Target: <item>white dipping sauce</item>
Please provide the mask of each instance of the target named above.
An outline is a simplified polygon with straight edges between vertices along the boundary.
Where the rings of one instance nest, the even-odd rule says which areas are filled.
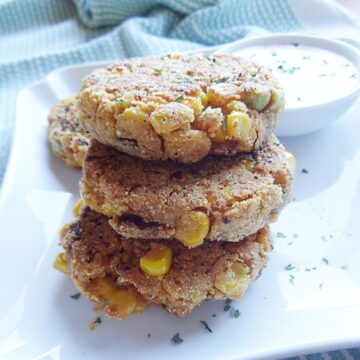
[[[318,48],[296,44],[291,44],[287,45],[265,46],[250,47],[239,51],[236,54],[271,68],[279,79],[281,84],[284,88],[286,99],[286,108],[300,107],[318,104],[334,100],[348,93],[359,85],[359,73],[356,67],[344,57],[333,52]]]

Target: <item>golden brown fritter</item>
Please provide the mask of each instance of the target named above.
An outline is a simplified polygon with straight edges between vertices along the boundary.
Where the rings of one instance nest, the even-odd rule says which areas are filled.
[[[97,303],[104,312],[121,319],[133,313],[142,311],[147,303],[161,305],[168,311],[179,316],[184,316],[207,299],[241,299],[250,282],[257,278],[267,261],[267,254],[271,248],[271,240],[268,228],[262,229],[238,243],[230,243],[219,241],[206,243],[194,249],[188,249],[176,241],[136,240],[129,241],[117,234],[109,225],[107,218],[86,207],[80,213],[78,220],[67,226],[62,232],[62,244],[64,248],[68,271],[77,287],[89,298]],[[149,276],[140,265],[143,258],[152,251],[158,251],[161,247],[169,250],[172,254],[170,267],[163,276]]]
[[[215,56],[170,54],[166,56],[128,59],[95,71],[86,77],[82,82],[79,105],[81,123],[90,134],[101,143],[111,146],[122,152],[148,160],[165,160],[170,159],[185,163],[197,162],[209,154],[226,155],[233,155],[240,152],[250,152],[257,149],[267,140],[277,123],[284,106],[284,97],[282,89],[270,70],[236,56],[220,55]]]
[[[84,170],[81,189],[83,199],[89,207],[110,217],[110,223],[116,231],[127,238],[177,239],[190,248],[199,245],[205,240],[220,240],[236,242],[257,231],[276,218],[279,211],[290,199],[291,195],[290,189],[294,178],[295,160],[273,136],[266,145],[253,154],[245,154],[232,157],[209,157],[194,165],[180,165],[173,162],[149,162],[121,153],[94,140],[91,143],[84,162]]]
[[[81,168],[90,139],[89,134],[81,127],[79,120],[78,107],[77,109],[78,100],[78,96],[71,96],[61,101],[51,109],[48,116],[48,137],[52,150],[56,156],[63,160],[68,167]]]

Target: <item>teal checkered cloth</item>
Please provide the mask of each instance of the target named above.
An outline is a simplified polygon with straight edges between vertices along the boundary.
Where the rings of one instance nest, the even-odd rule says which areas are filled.
[[[310,31],[351,38],[360,38],[354,31],[356,27],[360,28],[359,20],[330,0],[311,0],[311,16],[309,16],[309,1],[291,0],[95,0],[0,0],[0,183],[5,170],[14,129],[16,97],[20,89],[44,77],[53,70],[66,65],[134,56],[186,50],[199,49],[269,32]],[[316,359],[329,358],[333,360],[352,359],[360,359],[360,351],[355,349],[306,356],[301,359]],[[327,24],[331,24],[331,28],[326,28]]]

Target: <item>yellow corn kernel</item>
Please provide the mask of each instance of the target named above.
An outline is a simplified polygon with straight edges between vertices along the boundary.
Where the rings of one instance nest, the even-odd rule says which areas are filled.
[[[141,295],[124,287],[116,286],[112,280],[108,278],[104,277],[105,278],[99,278],[94,280],[96,287],[94,293],[103,300],[107,307],[109,307],[112,313],[120,318],[124,318],[133,313],[139,313],[143,311],[146,307],[146,302],[141,296]]]
[[[222,126],[221,127],[217,129],[215,133],[215,137],[211,139],[216,143],[221,143],[225,141],[226,141],[227,133],[226,129]]]
[[[269,252],[271,248],[269,243],[268,240],[268,235],[266,230],[262,229],[258,232],[257,236],[257,240],[258,242],[262,247],[264,251]]]
[[[286,156],[290,162],[290,163],[294,168],[296,167],[296,163],[297,163],[296,159],[294,155],[290,153],[286,153]]]
[[[252,172],[252,161],[250,159],[246,159],[244,165],[246,170],[249,170],[247,171]]]
[[[182,104],[188,105],[189,107],[193,109],[195,117],[198,117],[201,113],[203,109],[203,106],[200,98],[195,98],[189,97],[191,98],[185,98],[182,102]]]
[[[245,103],[241,101],[235,100],[233,101],[231,101],[226,107],[230,112],[237,111],[246,113],[248,110],[248,109]]]
[[[249,116],[245,113],[240,112],[236,111],[234,111],[227,117],[226,122],[226,124],[227,134],[229,138],[238,139],[245,141],[249,135],[249,133],[251,129],[251,122]]]
[[[259,84],[251,84],[251,85],[244,89],[244,90],[241,95],[241,100],[245,102],[246,105],[252,109],[253,109],[260,112],[261,111],[269,104],[271,97],[271,93],[270,89],[266,87]]]
[[[101,211],[104,215],[108,217],[112,217],[114,214],[111,207],[109,207],[111,206],[105,203],[102,207],[102,211]]]
[[[161,244],[155,244],[158,246],[155,246],[142,257],[140,259],[140,267],[145,274],[152,276],[161,276],[166,274],[170,269],[172,261],[172,252],[171,248]]]
[[[178,53],[174,52],[176,53],[171,53],[169,56],[170,59],[175,59],[177,60],[182,58],[182,54],[180,53]]]
[[[116,113],[122,113],[123,111],[133,105],[131,105],[131,104],[134,99],[132,97],[128,97],[124,96],[115,99],[112,104]]]
[[[74,217],[78,218],[80,214],[80,211],[84,204],[84,203],[81,198],[79,199],[78,199],[73,208],[73,213]]]
[[[63,274],[67,274],[69,273],[67,267],[67,263],[65,259],[65,254],[63,253],[59,253],[56,258],[54,262],[53,263],[53,267],[59,271],[65,273]]]
[[[138,107],[129,107],[131,108],[126,108],[124,112],[122,114],[122,119],[125,120],[131,120],[147,122],[149,118],[148,115],[144,112]]]
[[[176,230],[175,237],[180,241],[186,246],[190,248],[198,246],[202,244],[209,231],[210,227],[210,221],[208,217],[204,212],[198,211],[190,211],[182,216],[180,220],[177,225]]]
[[[164,105],[160,107],[151,114],[150,119],[152,125],[157,134],[168,134],[176,130],[181,129],[185,129],[190,128],[190,124],[194,119],[194,110],[188,106],[179,102],[173,102]]]
[[[202,91],[201,90],[200,95],[201,102],[204,107],[207,106],[208,102],[208,98],[206,93]]]
[[[283,107],[285,102],[284,97],[284,93],[282,89],[272,89],[271,92],[270,105],[269,110],[274,111],[279,109]]]
[[[233,194],[231,190],[228,186],[225,186],[223,189],[223,191],[225,195],[226,200],[230,200],[233,199]]]
[[[235,262],[227,272],[220,275],[215,279],[215,285],[221,292],[230,297],[240,299],[244,293],[249,282],[249,278],[248,269],[246,265],[240,262]]]

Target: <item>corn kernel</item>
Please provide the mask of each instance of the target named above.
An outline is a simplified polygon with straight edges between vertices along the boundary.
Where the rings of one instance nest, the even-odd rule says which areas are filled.
[[[67,268],[67,263],[65,259],[65,254],[63,253],[59,253],[56,258],[54,262],[53,263],[53,267],[59,271],[65,273],[63,274],[68,274],[69,272]]]
[[[195,247],[202,244],[209,231],[210,227],[210,221],[207,215],[200,211],[190,211],[182,216],[180,220],[177,225],[175,236],[178,240],[182,242],[185,246],[190,247]]]
[[[170,59],[174,59],[177,60],[182,58],[182,54],[180,53],[178,53],[174,52],[176,53],[171,53],[169,56]]]
[[[266,87],[259,84],[252,84],[245,88],[244,90],[241,94],[241,100],[245,102],[246,105],[252,109],[253,109],[260,112],[261,111],[269,104],[271,97],[271,93],[270,89]]]
[[[182,102],[182,104],[184,104],[188,106],[193,109],[195,117],[198,117],[201,113],[203,109],[203,106],[200,98],[185,98]]]
[[[78,199],[73,208],[73,213],[74,217],[78,218],[80,213],[81,208],[83,207],[84,203],[81,198],[79,199]]]
[[[240,299],[244,293],[249,281],[248,269],[247,269],[246,265],[240,262],[234,262],[228,272],[220,274],[215,280],[215,285],[221,292],[230,297]]]
[[[207,88],[207,95],[208,101],[211,105],[213,107],[221,107],[225,106],[231,101],[239,98],[238,89],[238,87],[232,84],[225,83],[222,83],[218,84],[214,84]]]
[[[155,246],[148,252],[144,256],[140,258],[140,267],[145,274],[152,276],[161,276],[166,274],[170,270],[172,259],[172,252],[171,248],[161,244],[157,244],[157,246]]]
[[[200,95],[201,102],[204,107],[207,106],[208,102],[208,97],[206,93],[202,91],[201,90]]]
[[[105,203],[102,207],[102,211],[101,211],[104,215],[108,217],[112,217],[114,214],[111,207],[109,207],[111,206]]]
[[[267,231],[263,229],[262,229],[258,232],[257,237],[258,243],[261,245],[264,251],[269,252],[271,248],[270,247],[270,243],[269,245]]]
[[[227,132],[225,128],[222,125],[221,127],[217,129],[215,133],[215,137],[212,140],[216,143],[221,143],[225,141],[226,141]]]
[[[104,277],[105,278],[99,278],[94,280],[96,286],[95,290],[95,294],[102,299],[106,305],[114,315],[120,317],[118,318],[123,318],[133,313],[139,313],[143,311],[146,307],[146,301],[142,298],[140,294],[137,294],[129,289],[121,287],[116,286],[112,280],[108,278]]]
[[[251,129],[251,122],[248,115],[245,113],[234,111],[228,116],[226,120],[226,124],[227,134],[229,138],[239,139],[245,141],[249,135],[249,133]]]
[[[164,105],[160,107],[151,114],[150,119],[152,125],[157,134],[168,134],[176,130],[181,129],[185,129],[190,128],[190,124],[194,119],[194,110],[188,106],[184,104],[177,102],[172,102]]]
[[[230,112],[234,111],[245,112],[245,114],[248,110],[248,109],[245,103],[241,101],[235,100],[233,101],[231,101],[226,107]]]
[[[231,190],[228,186],[225,186],[223,189],[223,191],[225,195],[226,200],[230,200],[233,199],[233,194]]]
[[[143,122],[148,120],[148,115],[144,112],[138,107],[132,107],[125,109],[125,110],[122,114],[123,117],[121,118],[124,120],[128,120],[143,121]]]
[[[252,172],[252,161],[250,159],[246,159],[245,162],[245,169],[250,172]]]
[[[270,105],[269,110],[274,111],[279,109],[284,106],[284,93],[282,89],[272,89],[271,92]]]

